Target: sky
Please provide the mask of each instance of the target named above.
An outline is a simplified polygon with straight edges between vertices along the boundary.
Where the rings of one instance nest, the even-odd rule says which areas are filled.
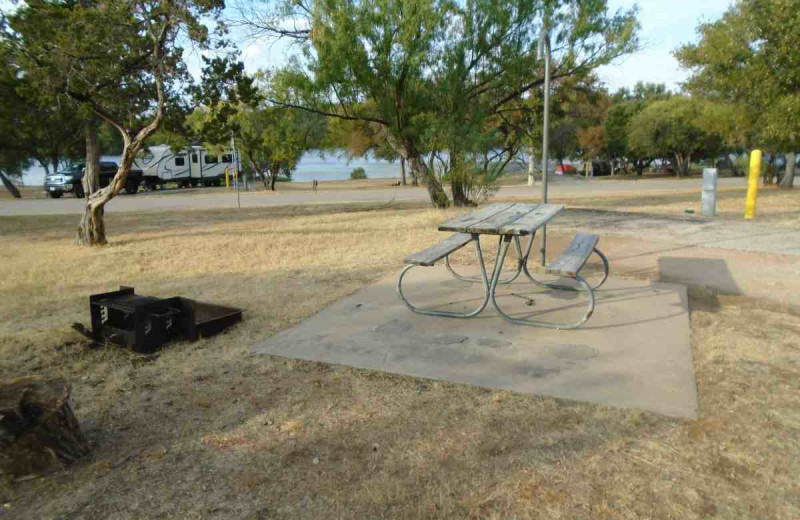
[[[640,38],[643,50],[614,64],[597,69],[598,75],[608,86],[610,90],[614,91],[621,87],[631,87],[639,81],[665,83],[670,89],[678,90],[681,82],[687,80],[688,72],[682,69],[671,53],[680,45],[697,41],[696,27],[699,23],[715,21],[733,4],[733,0],[637,0],[609,0],[610,9],[627,9],[635,4],[639,5]]]
[[[640,38],[643,49],[634,55],[626,57],[611,65],[602,67],[596,72],[612,92],[622,87],[633,87],[638,81],[664,83],[672,90],[679,90],[681,82],[687,79],[688,73],[682,69],[671,53],[682,44],[697,41],[696,28],[699,23],[717,20],[733,4],[732,0],[609,0],[609,10],[628,9],[635,4],[639,5]],[[265,44],[245,42],[240,45],[248,72],[282,63],[286,48],[283,44]]]

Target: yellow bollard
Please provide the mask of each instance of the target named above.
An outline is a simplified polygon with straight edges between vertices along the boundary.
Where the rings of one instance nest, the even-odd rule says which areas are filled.
[[[745,219],[750,219],[754,218],[755,214],[756,201],[758,189],[758,182],[761,172],[762,152],[759,150],[754,150],[751,152],[747,194],[746,196]]]
[[[228,170],[226,167],[224,170],[225,179],[225,183],[226,189],[228,189],[230,188],[229,179]]]

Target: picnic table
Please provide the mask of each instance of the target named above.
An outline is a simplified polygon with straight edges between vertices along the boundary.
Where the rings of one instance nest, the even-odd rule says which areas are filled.
[[[406,258],[407,265],[400,274],[397,283],[397,291],[407,307],[415,313],[437,316],[467,318],[480,314],[490,301],[502,317],[514,323],[562,329],[578,327],[590,318],[595,308],[594,291],[606,281],[609,271],[608,260],[597,247],[599,236],[579,232],[562,254],[547,267],[545,273],[575,280],[578,287],[561,283],[538,280],[530,273],[527,264],[537,230],[541,229],[564,209],[564,205],[523,203],[496,203],[448,221],[439,226],[439,231],[456,232],[436,244]],[[496,292],[498,286],[514,282],[523,273],[530,281],[544,288],[585,292],[588,299],[587,310],[581,319],[573,323],[552,323],[511,316],[505,313],[497,303]],[[403,291],[402,284],[406,275],[411,269],[421,266],[432,266],[444,257],[448,271],[457,279],[465,282],[482,283],[484,288],[484,298],[478,307],[468,312],[458,312],[418,307],[409,302]],[[480,270],[480,276],[464,276],[456,272],[449,260],[449,255],[473,242]],[[598,254],[603,263],[604,271],[602,280],[593,285],[578,274],[592,253]],[[480,241],[481,235],[498,236],[498,254],[491,275],[488,274]],[[509,247],[514,242],[518,260],[515,272],[509,278],[501,279],[502,269]],[[528,237],[527,243],[523,248],[522,237]]]

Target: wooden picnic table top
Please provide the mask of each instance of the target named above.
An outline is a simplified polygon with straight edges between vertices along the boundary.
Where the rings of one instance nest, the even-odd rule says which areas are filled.
[[[532,234],[564,209],[564,205],[525,203],[495,203],[439,225],[439,231],[450,231],[476,234],[509,235],[523,236]]]

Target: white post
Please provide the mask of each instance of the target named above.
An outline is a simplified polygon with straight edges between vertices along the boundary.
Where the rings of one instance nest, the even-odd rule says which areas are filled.
[[[703,188],[701,202],[701,214],[704,216],[716,216],[716,198],[717,190],[718,170],[715,168],[705,168],[703,171]]]
[[[528,170],[528,183],[527,181],[528,186],[533,186],[535,183],[534,173],[535,169],[534,145],[533,142],[531,143]]]

